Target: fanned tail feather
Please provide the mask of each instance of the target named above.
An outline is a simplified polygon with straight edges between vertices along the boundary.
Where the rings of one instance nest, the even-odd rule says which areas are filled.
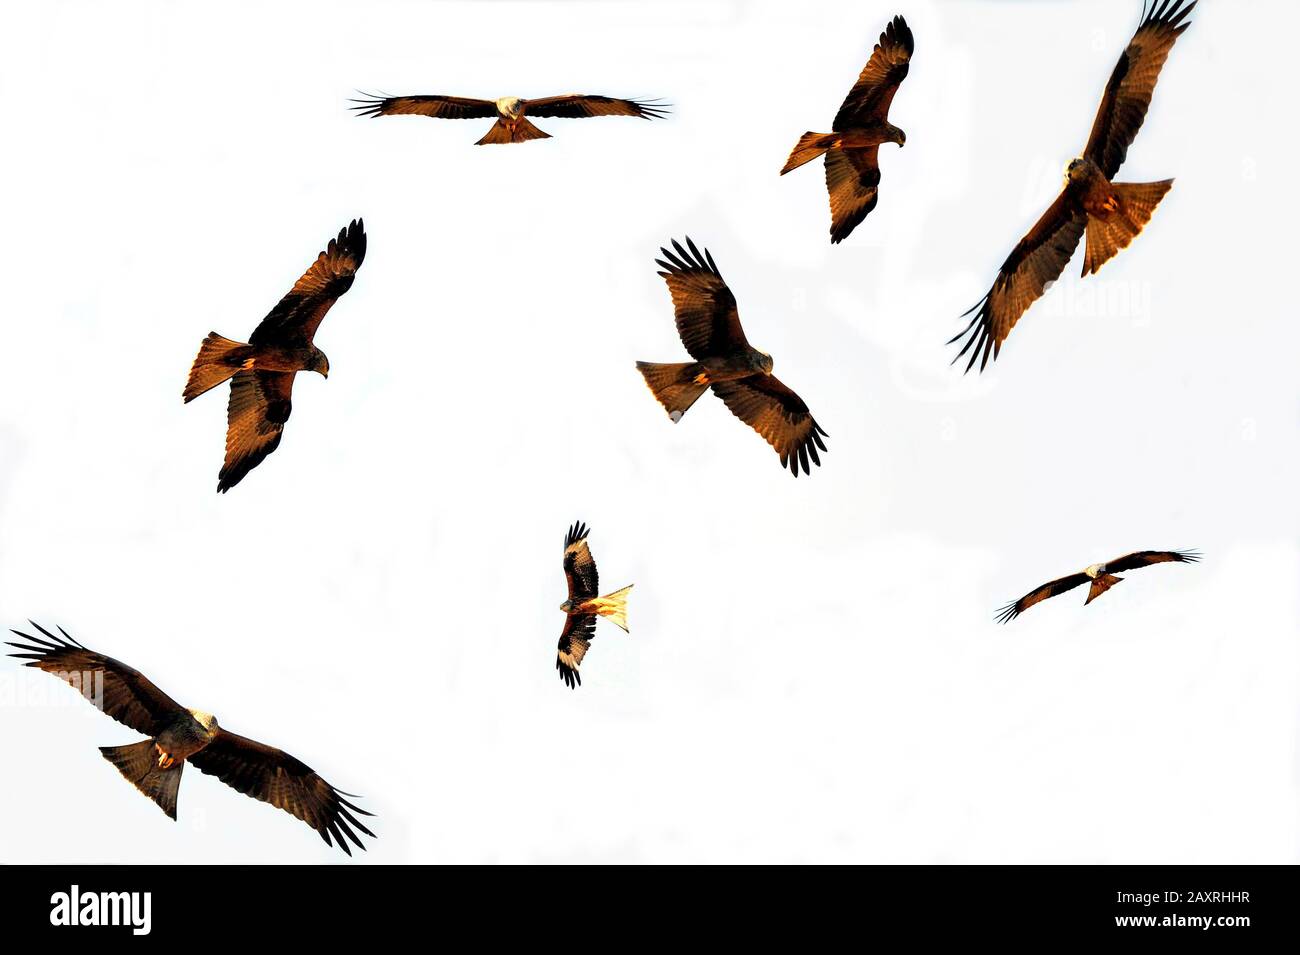
[[[630,632],[627,621],[627,596],[633,584],[605,596],[595,598],[588,602],[590,609],[614,623],[626,632]]]
[[[176,819],[177,796],[184,764],[184,760],[178,760],[167,770],[157,764],[158,754],[153,740],[144,740],[134,744],[112,747],[100,747],[101,754],[116,767],[123,776],[153,801],[172,819]]]
[[[826,134],[811,132],[806,132],[801,136],[780,173],[782,175],[807,163],[826,152],[835,142],[837,134]]]
[[[550,134],[546,133],[538,128],[525,118],[521,118],[512,125],[507,124],[505,120],[499,119],[477,143],[476,145],[518,143],[538,139],[550,138]]]
[[[183,396],[186,403],[229,379],[241,368],[245,359],[251,356],[252,346],[225,338],[212,331],[203,341],[198,354],[192,366]]]
[[[1084,276],[1097,272],[1103,264],[1128,245],[1139,234],[1150,219],[1156,207],[1174,183],[1172,179],[1149,183],[1113,183],[1112,188],[1118,200],[1118,209],[1105,220],[1090,215],[1087,220],[1086,251],[1082,274]]]
[[[673,421],[677,422],[707,389],[709,384],[696,382],[696,377],[704,370],[697,362],[664,364],[638,361],[636,365],[656,399],[661,403]]]

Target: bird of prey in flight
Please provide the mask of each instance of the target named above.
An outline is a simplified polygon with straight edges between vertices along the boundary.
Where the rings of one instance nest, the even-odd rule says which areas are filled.
[[[1105,563],[1091,565],[1080,572],[1048,582],[999,610],[996,619],[1002,623],[1009,622],[1030,607],[1044,600],[1075,588],[1085,583],[1091,584],[1085,606],[1122,580],[1117,574],[1163,562],[1197,562],[1200,558],[1196,551],[1137,551]]]
[[[953,363],[970,351],[966,372],[979,360],[981,372],[998,352],[1019,318],[1061,274],[1086,230],[1086,250],[1082,273],[1083,277],[1095,272],[1142,231],[1173,182],[1121,183],[1112,182],[1145,119],[1159,73],[1176,40],[1191,23],[1187,18],[1197,1],[1184,5],[1184,0],[1157,0],[1148,11],[1145,7],[1141,23],[1110,77],[1083,154],[1068,164],[1063,192],[1009,254],[988,293],[962,316],[974,314],[967,326],[947,343],[967,337]]]
[[[878,154],[881,143],[895,143],[902,147],[906,141],[905,132],[888,121],[888,113],[895,94],[908,72],[914,45],[913,35],[902,16],[896,16],[886,27],[859,77],[833,120],[831,133],[806,132],[798,141],[780,174],[784,175],[823,154],[832,221],[830,231],[832,243],[840,243],[876,207],[880,178]]]
[[[564,541],[563,567],[568,587],[568,599],[559,607],[567,616],[558,644],[556,666],[562,680],[572,689],[581,684],[579,667],[595,634],[597,616],[605,616],[627,633],[626,600],[632,585],[600,597],[598,572],[587,543],[588,527],[578,521],[569,528]]]
[[[365,258],[367,238],[360,218],[343,229],[289,291],[254,330],[247,345],[212,332],[204,339],[191,369],[183,396],[186,403],[225,381],[231,379],[225,461],[219,474],[218,491],[224,493],[234,486],[278,447],[291,407],[291,393],[297,371],[314,371],[328,378],[329,360],[313,342],[315,333],[334,302],[351,287],[356,272]]]
[[[149,737],[134,744],[100,748],[101,753],[133,785],[152,800],[174,821],[177,816],[177,794],[186,762],[240,792],[290,813],[316,830],[328,846],[335,844],[350,856],[348,841],[365,850],[356,832],[375,836],[356,816],[371,816],[344,797],[359,798],[335,789],[309,767],[288,753],[221,728],[213,715],[179,705],[141,673],[119,661],[84,647],[60,628],[58,637],[32,622],[41,637],[10,631],[27,643],[6,642],[22,652],[10,654],[73,685],[111,718]]]
[[[565,94],[535,99],[525,99],[511,96],[493,100],[437,95],[381,97],[374,96],[352,101],[359,105],[351,107],[361,115],[371,117],[412,114],[445,119],[496,119],[495,123],[475,145],[515,143],[551,137],[532,123],[528,117],[583,118],[606,116],[626,116],[650,119],[667,115],[670,106],[654,100],[621,99],[597,95]]]
[[[821,437],[828,435],[816,423],[802,399],[772,374],[773,357],[749,344],[740,323],[736,301],[707,249],[702,254],[688,236],[686,248],[673,239],[674,252],[661,248],[664,259],[656,259],[673,299],[677,332],[693,362],[666,364],[637,361],[636,365],[656,399],[662,404],[675,424],[707,388],[712,390],[734,414],[760,434],[778,453],[782,465],[797,477],[801,466],[805,474],[810,473],[809,460],[820,466],[817,450],[827,451]]]

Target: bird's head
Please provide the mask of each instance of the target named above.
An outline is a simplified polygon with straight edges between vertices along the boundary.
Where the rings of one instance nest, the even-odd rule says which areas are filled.
[[[327,356],[321,350],[317,349],[313,352],[309,369],[320,374],[327,379],[329,375],[330,366]]]
[[[1084,574],[1091,579],[1095,579],[1105,571],[1105,564],[1094,564],[1084,569]]]
[[[500,114],[513,119],[519,116],[523,102],[519,97],[500,97],[495,103],[497,109]]]
[[[189,710],[191,715],[207,732],[212,733],[219,729],[216,717],[212,714],[196,710]]]
[[[756,370],[766,375],[772,375],[773,361],[771,354],[755,349],[753,357],[753,363]]]
[[[572,608],[571,601],[566,599],[560,606],[561,611],[567,614],[571,612]]]
[[[906,135],[904,131],[896,126],[890,125],[888,131],[888,141],[895,143],[901,147],[905,146],[906,140]]]
[[[1067,166],[1065,172],[1065,181],[1067,184],[1080,181],[1086,174],[1086,163],[1084,159],[1080,157],[1071,160]]]

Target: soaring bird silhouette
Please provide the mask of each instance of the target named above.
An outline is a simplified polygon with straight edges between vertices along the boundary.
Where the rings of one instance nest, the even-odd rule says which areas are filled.
[[[650,119],[666,116],[671,107],[656,100],[621,99],[598,95],[566,94],[535,99],[525,99],[511,96],[492,100],[436,95],[381,97],[374,96],[352,101],[359,105],[351,107],[363,116],[416,115],[446,119],[495,118],[496,122],[475,145],[514,143],[546,138],[551,136],[533,125],[527,117],[585,118],[603,116],[626,116]]]
[[[953,363],[970,351],[966,372],[979,360],[981,372],[998,355],[1002,344],[1022,314],[1060,276],[1086,230],[1087,237],[1082,276],[1094,273],[1121,249],[1126,248],[1147,223],[1157,205],[1172,186],[1173,179],[1146,183],[1112,182],[1143,122],[1161,69],[1179,35],[1191,24],[1187,19],[1197,0],[1184,6],[1184,0],[1157,0],[1148,11],[1145,6],[1139,27],[1111,75],[1082,156],[1071,161],[1066,170],[1064,190],[1006,259],[990,291],[964,315],[974,314],[966,328],[949,340],[949,345],[967,336]]]
[[[314,343],[314,335],[333,303],[351,287],[356,272],[365,258],[367,238],[360,218],[341,231],[291,289],[254,330],[247,345],[211,332],[204,340],[192,366],[183,397],[186,403],[225,381],[231,379],[225,463],[219,474],[218,491],[225,493],[277,448],[292,408],[291,393],[297,371],[314,371],[328,378],[329,360]]]
[[[578,669],[594,637],[597,617],[605,616],[627,633],[626,601],[631,585],[604,596],[599,596],[599,576],[587,542],[589,527],[577,521],[569,528],[564,541],[563,567],[568,587],[568,597],[560,607],[567,617],[558,643],[556,666],[562,680],[572,689],[582,683]]]
[[[335,789],[309,767],[288,753],[223,729],[212,714],[182,707],[136,669],[83,646],[59,627],[59,637],[32,622],[41,637],[10,631],[27,643],[6,642],[22,652],[11,654],[73,686],[109,717],[149,737],[134,744],[100,748],[101,753],[130,782],[175,821],[179,786],[186,762],[244,794],[287,811],[316,830],[327,845],[335,844],[350,856],[348,841],[365,850],[356,833],[375,836],[356,816],[371,816],[344,797],[359,798]]]
[[[1038,602],[1068,591],[1086,583],[1091,584],[1085,605],[1091,602],[1123,579],[1116,574],[1163,562],[1197,562],[1200,558],[1196,551],[1137,551],[1102,564],[1093,564],[1081,571],[1046,583],[1017,600],[1006,605],[999,610],[996,619],[1002,623],[1008,622]]]
[[[736,300],[706,248],[702,254],[688,236],[686,248],[673,239],[674,252],[661,248],[664,259],[656,259],[674,302],[676,329],[693,362],[668,364],[639,361],[635,364],[656,398],[676,424],[705,390],[711,389],[736,416],[756,430],[776,451],[782,464],[797,478],[800,467],[809,474],[809,460],[820,466],[817,450],[827,451],[821,438],[828,434],[817,425],[802,399],[772,374],[773,357],[749,344],[740,323]]]
[[[858,79],[833,120],[831,133],[806,132],[798,141],[780,174],[785,174],[825,153],[826,181],[832,220],[830,232],[832,243],[840,243],[876,206],[881,175],[878,160],[879,146],[886,143],[906,144],[905,132],[888,121],[888,113],[895,94],[908,73],[914,48],[913,35],[902,16],[896,16],[886,27]]]

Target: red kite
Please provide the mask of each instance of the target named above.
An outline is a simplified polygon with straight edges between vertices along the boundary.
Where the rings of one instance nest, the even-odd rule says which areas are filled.
[[[1065,189],[1005,260],[990,291],[963,316],[975,313],[967,327],[948,341],[948,345],[968,335],[954,363],[969,351],[968,372],[979,359],[981,372],[991,357],[996,360],[1002,344],[1020,317],[1061,274],[1086,230],[1087,237],[1082,276],[1094,273],[1142,231],[1159,202],[1172,186],[1173,179],[1147,183],[1118,183],[1112,182],[1144,120],[1160,71],[1177,38],[1191,24],[1186,19],[1197,2],[1183,6],[1184,0],[1159,0],[1145,13],[1135,34],[1112,73],[1082,156],[1071,161],[1066,171]]]
[[[291,813],[317,831],[328,846],[335,844],[350,856],[348,841],[365,850],[354,829],[373,838],[374,834],[353,815],[371,816],[344,797],[359,798],[335,789],[309,767],[288,753],[223,729],[212,714],[182,707],[140,672],[116,660],[86,648],[59,628],[61,638],[32,623],[43,637],[10,631],[28,643],[6,642],[21,651],[10,656],[30,661],[24,664],[52,674],[80,690],[109,717],[149,737],[131,745],[99,748],[102,754],[130,782],[175,821],[179,785],[186,762],[242,793]]]
[[[1048,582],[999,610],[996,619],[1002,623],[1008,622],[1036,603],[1078,587],[1084,583],[1091,583],[1085,605],[1091,602],[1123,579],[1115,574],[1162,562],[1197,562],[1201,557],[1194,551],[1138,551],[1102,564],[1094,564],[1077,573]]]
[[[801,466],[805,474],[810,473],[809,462],[820,465],[817,449],[827,451],[821,437],[828,434],[817,425],[804,401],[772,374],[772,356],[749,345],[740,323],[736,301],[707,250],[702,255],[688,236],[686,250],[674,239],[675,254],[661,247],[665,260],[656,259],[674,302],[678,334],[694,362],[666,364],[639,361],[635,364],[656,398],[676,424],[706,389],[711,389],[736,416],[756,430],[778,453],[782,465],[797,477]]]
[[[605,616],[627,633],[626,602],[632,584],[605,596],[599,596],[599,576],[587,542],[589,528],[577,521],[567,532],[564,543],[563,566],[568,586],[568,599],[559,607],[567,616],[558,644],[556,668],[564,682],[572,689],[581,684],[579,667],[594,638],[597,616]]]
[[[341,231],[291,289],[253,331],[248,344],[227,339],[212,331],[203,341],[182,397],[186,403],[231,378],[225,463],[219,474],[218,492],[225,493],[277,448],[291,411],[291,392],[297,371],[314,371],[327,378],[330,364],[324,353],[312,343],[315,333],[335,301],[349,290],[366,253],[366,235],[360,218]]]
[[[585,118],[603,116],[627,116],[649,119],[667,116],[669,106],[659,102],[581,94],[565,94],[535,99],[508,97],[492,100],[436,95],[373,97],[352,101],[359,105],[352,107],[359,115],[371,117],[412,114],[444,119],[495,118],[496,122],[476,145],[517,143],[551,137],[531,123],[527,117]]]
[[[896,16],[887,26],[867,63],[834,119],[830,134],[806,132],[798,141],[780,174],[785,174],[823,154],[832,221],[830,232],[832,243],[840,243],[876,206],[881,175],[878,160],[879,146],[887,142],[905,146],[906,134],[888,121],[888,113],[895,94],[908,73],[914,48],[913,35],[902,16]]]

